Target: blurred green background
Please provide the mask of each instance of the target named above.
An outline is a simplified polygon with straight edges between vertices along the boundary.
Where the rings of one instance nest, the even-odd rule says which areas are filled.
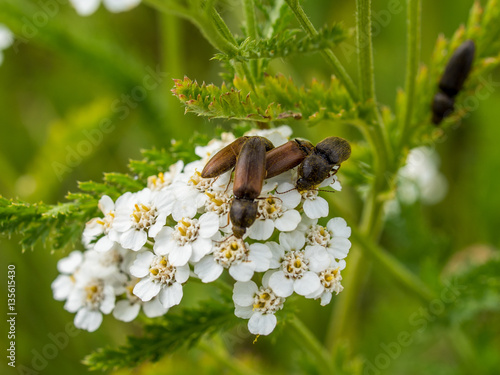
[[[173,78],[189,77],[201,81],[221,83],[219,63],[210,60],[214,51],[191,24],[171,16],[164,16],[143,5],[127,13],[111,14],[101,7],[97,13],[87,18],[79,17],[69,5],[62,5],[43,27],[36,27],[33,35],[5,51],[5,60],[0,69],[0,194],[9,198],[17,197],[30,202],[56,203],[63,200],[66,192],[76,190],[77,181],[100,180],[104,172],[125,172],[128,159],[140,157],[141,148],[164,147],[173,139],[189,140],[195,131],[212,135],[216,126],[228,127],[229,123],[184,115],[182,106],[170,93]],[[449,183],[449,193],[443,201],[433,206],[403,206],[401,217],[388,221],[381,243],[424,280],[431,282],[447,267],[458,262],[456,254],[465,250],[473,258],[496,250],[500,239],[500,174],[500,148],[496,144],[500,138],[500,92],[497,88],[457,129],[449,132],[445,143],[435,145],[442,159],[441,169]],[[393,284],[391,279],[373,269],[359,298],[358,322],[352,326],[358,339],[351,343],[352,355],[359,355],[373,363],[384,350],[381,345],[397,341],[401,332],[411,332],[412,342],[380,373],[395,374],[471,374],[456,357],[439,324],[428,324],[418,333],[411,319],[421,306]],[[61,333],[74,316],[63,309],[63,303],[53,300],[50,285],[57,274],[56,263],[65,254],[41,248],[22,254],[17,244],[20,239],[0,237],[1,268],[6,276],[7,264],[15,264],[17,271],[17,362],[32,368],[32,360],[51,342],[48,335]],[[404,85],[405,50],[405,1],[374,1],[374,12],[381,27],[374,40],[376,85],[379,102],[393,106],[397,89]],[[308,360],[300,356],[297,342],[288,340],[286,328],[275,335],[252,344],[253,338],[243,332],[236,341],[229,339],[231,353],[247,365],[267,373],[299,373],[296,364]],[[96,333],[81,332],[52,359],[48,360],[41,374],[86,373],[87,369],[79,361],[97,347],[122,343],[127,333],[137,333],[138,326],[119,322],[108,316]],[[472,0],[423,0],[422,61],[427,63],[439,32],[449,37],[466,20]],[[497,311],[478,314],[464,328],[475,348],[478,374],[498,374],[500,346],[500,319]],[[156,364],[133,372],[162,374],[231,373],[224,364],[202,350],[180,351]],[[316,54],[272,62],[270,73],[284,72],[301,84],[314,77],[325,81],[331,74],[327,65]],[[354,26],[355,1],[329,0],[304,1],[304,7],[316,26],[339,21],[350,27]],[[302,318],[323,340],[333,304],[320,310],[317,301],[302,300],[297,307]],[[239,1],[224,1],[222,14],[235,32],[239,29],[241,18]],[[19,21],[27,26],[40,9],[37,1],[18,0]],[[292,123],[297,133],[316,141],[331,133],[328,123],[308,130]],[[355,56],[336,50],[352,76],[356,77]],[[155,88],[145,89],[144,79],[152,70],[164,73]],[[195,300],[200,292],[197,285],[187,288],[186,304]],[[399,4],[403,11],[387,16],[388,3]],[[106,132],[99,130],[103,120],[107,122]],[[82,144],[93,139],[94,143],[87,149]],[[7,342],[2,328],[1,348]],[[71,152],[79,148],[78,158]],[[492,77],[500,83],[500,74]]]

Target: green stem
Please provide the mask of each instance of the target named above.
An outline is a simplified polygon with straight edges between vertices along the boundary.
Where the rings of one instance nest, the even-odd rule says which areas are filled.
[[[160,30],[161,42],[160,46],[162,66],[163,71],[168,72],[170,77],[181,78],[184,74],[181,61],[183,56],[179,29],[181,25],[180,20],[177,16],[170,14],[162,13],[158,13],[160,24]],[[183,116],[183,111],[179,108],[177,99],[170,93],[171,86],[167,84],[162,86],[162,95],[161,102],[168,104],[161,107],[162,115],[168,125],[169,135],[172,138],[186,140],[186,138],[191,132],[186,130],[185,125],[189,126],[190,119]],[[179,127],[174,125],[184,123],[185,126]]]
[[[407,30],[407,58],[405,90],[406,97],[401,114],[401,140],[400,145],[404,145],[411,126],[411,123],[415,101],[416,89],[416,79],[418,72],[418,67],[421,45],[421,0],[408,0],[407,15],[408,15]]]
[[[330,375],[335,373],[332,359],[329,354],[324,347],[320,342],[300,319],[296,316],[289,320],[289,324],[295,329],[294,333],[295,332],[299,338],[302,346],[307,348],[311,354],[312,354],[316,357],[318,364],[318,370],[326,375]]]
[[[477,367],[475,363],[477,356],[475,352],[473,344],[471,343],[469,339],[463,331],[460,326],[453,326],[447,330],[448,338],[451,344],[455,351],[459,356],[463,366],[466,373],[472,374],[477,372]]]
[[[370,105],[376,106],[375,86],[374,79],[373,51],[371,25],[371,0],[356,0],[356,24],[358,63],[359,75],[361,91],[361,102],[371,102]]]
[[[321,53],[326,60],[333,68],[334,73],[344,84],[353,101],[358,101],[358,91],[353,81],[345,69],[331,49],[326,49]],[[298,0],[285,0],[286,2],[294,13],[298,21],[307,34],[311,36],[317,36],[318,32],[305,13]]]
[[[370,129],[374,136],[383,148],[382,150],[375,149],[376,152],[387,154],[381,156],[380,160],[384,159],[389,162],[393,160],[392,153],[392,149],[385,126],[379,111],[376,97],[375,88],[372,35],[371,8],[371,0],[356,0],[356,12],[357,47],[359,76],[361,91],[361,100],[364,104],[368,105],[371,111],[374,129]],[[379,172],[385,173],[385,165],[380,168]]]
[[[410,271],[393,256],[372,241],[355,228],[352,228],[352,239],[359,244],[360,244],[364,254],[369,256],[384,273],[389,275],[398,281],[398,285],[403,286],[405,289],[423,302],[427,304],[435,298],[434,294],[429,289],[417,276]]]
[[[232,374],[247,375],[256,375],[261,374],[247,367],[244,363],[229,355],[226,350],[222,349],[222,345],[214,345],[201,341],[198,343],[198,347],[207,353],[225,366]]]
[[[255,6],[254,0],[243,0],[244,2],[245,12],[247,31],[248,36],[254,40],[258,39],[258,33],[256,21]]]

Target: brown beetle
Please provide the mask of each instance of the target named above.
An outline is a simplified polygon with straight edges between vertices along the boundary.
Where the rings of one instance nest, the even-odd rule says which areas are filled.
[[[454,109],[454,100],[462,88],[471,70],[475,52],[475,43],[471,40],[467,40],[458,47],[451,57],[439,82],[439,92],[434,96],[432,104],[432,114],[433,112],[432,122],[437,125],[441,123],[443,119],[451,114]]]
[[[297,190],[302,191],[314,189],[330,175],[332,168],[339,165],[350,157],[351,151],[350,145],[345,139],[338,137],[329,137],[318,143],[309,156],[306,157],[299,166],[298,171],[298,178],[296,184]]]
[[[314,147],[310,142],[298,139],[294,139],[267,152],[266,157],[266,170],[267,174],[265,178],[272,178],[293,168],[300,164],[312,151]]]
[[[232,228],[234,236],[238,238],[242,238],[248,228],[255,222],[258,211],[258,203],[254,200],[260,195],[266,173],[266,150],[273,147],[271,142],[265,138],[261,137],[250,137],[243,145],[236,161],[233,189],[234,199],[230,211],[230,219],[232,223]]]
[[[249,137],[245,136],[242,136],[231,143],[222,149],[213,156],[205,166],[201,173],[201,177],[206,178],[211,178],[216,177],[228,171],[233,168],[236,163],[237,157],[242,147]]]

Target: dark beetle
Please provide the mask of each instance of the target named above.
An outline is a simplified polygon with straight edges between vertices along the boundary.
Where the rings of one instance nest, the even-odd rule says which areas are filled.
[[[454,100],[447,95],[439,91],[434,97],[432,105],[432,109],[433,115],[432,120],[434,124],[439,124],[446,117],[453,112],[454,108]]]
[[[294,139],[267,152],[266,157],[266,170],[267,174],[265,178],[271,178],[287,171],[297,166],[311,153],[314,147],[310,142],[298,139]]]
[[[249,137],[242,147],[236,161],[235,172],[233,187],[233,193],[235,197],[232,203],[230,211],[230,219],[232,223],[232,228],[234,236],[238,238],[242,238],[248,228],[255,222],[258,211],[258,204],[255,200],[261,193],[263,183],[266,173],[266,150],[273,148],[272,142],[262,137]]]
[[[432,106],[432,114],[433,112],[432,122],[437,125],[446,117],[454,111],[454,100],[462,88],[471,70],[475,52],[475,43],[471,40],[467,40],[458,47],[451,57],[439,82],[439,92],[434,96]]]
[[[309,156],[307,156],[299,166],[298,171],[298,178],[296,185],[299,192],[316,188],[323,181],[328,177],[333,167],[337,166],[350,157],[351,151],[350,145],[345,139],[338,137],[329,137],[318,143]]]
[[[442,77],[439,83],[439,89],[451,98],[454,98],[462,88],[464,83],[470,72],[475,53],[475,43],[471,40],[467,40],[458,47],[451,57],[446,67]]]

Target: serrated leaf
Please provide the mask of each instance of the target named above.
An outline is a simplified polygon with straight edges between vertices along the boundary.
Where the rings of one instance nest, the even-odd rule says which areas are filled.
[[[84,363],[92,370],[109,370],[127,367],[134,367],[146,361],[156,361],[164,355],[169,354],[182,347],[188,347],[193,345],[201,338],[207,335],[211,335],[223,330],[226,330],[242,322],[234,314],[234,307],[230,301],[222,301],[211,300],[200,303],[197,308],[184,308],[175,314],[169,313],[157,320],[144,326],[144,335],[140,337],[129,336],[125,345],[115,348],[106,348],[100,349],[85,358]]]
[[[336,78],[332,77],[329,86],[314,80],[308,88],[296,86],[293,81],[282,75],[264,77],[263,83],[254,91],[247,80],[235,77],[231,88],[224,83],[219,87],[212,84],[200,84],[186,77],[182,80],[175,80],[175,86],[173,92],[186,107],[186,112],[193,112],[201,116],[263,122],[277,121],[304,120],[312,123],[325,119],[348,119],[357,117],[355,105],[350,99],[345,89]]]

